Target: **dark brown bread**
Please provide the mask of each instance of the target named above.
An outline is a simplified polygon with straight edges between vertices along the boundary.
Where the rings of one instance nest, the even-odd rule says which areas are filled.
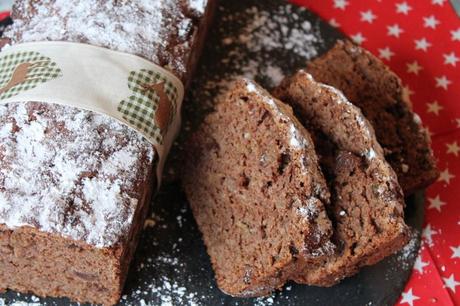
[[[373,264],[403,247],[408,240],[408,227],[404,224],[403,197],[396,175],[384,158],[383,151],[377,142],[373,129],[357,107],[353,105],[335,88],[318,83],[306,72],[300,71],[293,76],[284,80],[275,91],[275,96],[291,105],[299,119],[312,134],[317,153],[320,157],[320,163],[331,191],[331,204],[328,208],[328,214],[334,225],[333,241],[337,246],[338,253],[326,259],[320,264],[308,265],[294,278],[297,282],[311,285],[330,286],[357,272],[360,267]]]
[[[118,302],[148,209],[151,191],[155,185],[154,168],[158,157],[152,145],[135,131],[104,115],[60,105],[30,102],[0,105],[0,291],[7,289],[33,293],[40,296],[66,296],[76,301],[112,305]],[[168,69],[186,84],[190,81],[193,68],[197,60],[215,1],[163,0],[139,1],[89,0],[50,1],[16,0],[12,11],[13,25],[6,29],[5,34],[9,44],[39,41],[66,41],[86,43],[140,56]]]
[[[329,203],[329,194],[318,164],[312,141],[308,133],[295,118],[290,107],[275,99],[257,85],[248,80],[238,80],[190,140],[183,179],[185,190],[211,259],[219,288],[230,295],[247,297],[264,295],[281,286],[305,264],[315,262],[334,251],[329,240],[332,230],[323,205]]]
[[[331,50],[321,57],[314,60],[307,65],[307,71],[318,81],[333,86],[342,91],[347,98],[360,108],[365,116],[373,125],[379,142],[384,149],[385,157],[395,171],[405,195],[407,196],[419,189],[425,188],[436,180],[439,174],[427,134],[421,124],[420,119],[413,111],[398,76],[377,58],[368,52],[348,41],[339,41]]]

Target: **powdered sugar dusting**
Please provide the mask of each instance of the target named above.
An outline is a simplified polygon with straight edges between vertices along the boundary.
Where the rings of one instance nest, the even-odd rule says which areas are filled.
[[[307,200],[307,201],[304,205],[304,206],[299,207],[298,211],[301,216],[307,219],[314,219],[314,218],[318,213],[318,206],[320,202],[317,198],[312,197]]]
[[[186,214],[187,210],[184,208],[173,207],[173,211],[169,211],[172,207],[168,206],[168,212],[163,215],[153,214],[148,220],[155,220],[153,227],[149,228],[147,235],[149,243],[154,245],[155,250],[160,248],[156,247],[161,243],[163,251],[154,254],[148,253],[142,258],[142,262],[136,266],[138,274],[148,275],[151,271],[155,271],[155,275],[146,278],[137,288],[132,290],[122,297],[120,304],[129,306],[146,305],[170,306],[175,305],[201,306],[208,305],[209,296],[205,289],[213,288],[213,285],[203,284],[201,292],[196,291],[197,285],[193,283],[191,274],[183,272],[188,271],[190,263],[183,260],[188,257],[184,249],[190,240],[178,233],[183,232],[190,233],[190,226],[183,227],[183,222],[189,223],[192,219],[191,215]],[[164,235],[171,232],[171,227],[177,227],[176,231],[171,235]],[[166,249],[163,245],[167,245]]]
[[[8,132],[0,133],[0,218],[0,222],[11,228],[23,226],[32,226],[47,232],[61,234],[75,240],[81,240],[98,247],[111,246],[125,236],[131,225],[133,216],[142,193],[137,189],[137,183],[147,180],[149,166],[153,162],[154,150],[140,135],[114,120],[105,116],[62,106],[33,103],[15,103],[1,107],[9,111],[0,112],[0,122],[4,123],[2,129],[9,128]]]
[[[42,304],[41,303],[33,302],[32,303],[20,301],[16,301],[12,303],[9,303],[7,304],[4,299],[0,299],[0,306],[42,306]]]
[[[247,79],[245,80],[246,88],[248,92],[257,94],[273,111],[275,115],[279,117],[281,122],[289,126],[289,137],[290,135],[289,144],[290,146],[296,149],[303,149],[307,147],[307,142],[303,136],[299,132],[299,128],[295,126],[292,119],[288,117],[278,104],[268,93],[262,91],[255,83]]]
[[[200,13],[204,13],[204,10],[206,6],[207,0],[188,0],[188,4],[190,8]]]
[[[341,91],[334,87],[321,83],[320,85],[322,88],[335,95],[336,99],[335,98],[336,103],[341,104],[346,104],[349,108],[354,110],[355,112],[354,118],[357,123],[364,133],[366,138],[371,139],[374,132],[370,124],[362,113],[360,109],[353,105],[345,96]]]
[[[311,44],[318,40],[318,36],[314,34],[311,23],[307,20],[302,20],[297,27],[289,27],[288,23],[290,16],[297,14],[292,10],[292,6],[287,5],[279,8],[278,15],[277,13],[260,10],[256,7],[251,7],[245,12],[253,16],[247,24],[238,37],[239,42],[245,44],[251,52],[257,52],[262,50],[269,51],[280,49],[287,50],[293,53],[308,59],[317,55],[316,48],[309,48],[305,45]],[[223,39],[229,39],[228,37]]]
[[[307,144],[307,143],[304,138],[300,135],[297,127],[296,128],[292,122],[289,127],[290,135],[290,145],[295,148],[299,149],[303,149],[306,148]]]
[[[414,113],[413,118],[413,120],[416,124],[421,126],[423,124],[421,118],[418,114]]]
[[[225,52],[219,55],[220,62],[219,66],[225,68],[223,73],[218,75],[210,74],[206,79],[206,86],[221,93],[227,89],[228,82],[242,76],[249,79],[253,79],[268,87],[275,87],[288,74],[308,60],[318,55],[318,46],[324,44],[317,25],[312,24],[301,15],[304,11],[298,7],[280,2],[275,9],[272,4],[252,6],[222,16],[221,24],[226,25],[217,29],[221,43],[225,48]],[[280,58],[279,54],[289,54],[289,57]],[[237,31],[229,31],[229,28],[233,28],[238,27]]]
[[[190,49],[190,38],[196,29],[194,17],[187,16],[184,10],[182,1],[174,0],[155,1],[145,0],[130,1],[128,6],[125,0],[120,1],[102,0],[47,0],[46,3],[27,0],[28,1],[16,1],[14,14],[15,20],[14,24],[5,31],[4,35],[12,39],[12,43],[42,41],[62,41],[81,42],[129,53],[135,53],[161,65],[167,64],[181,79],[186,72],[186,67],[190,53],[182,51]],[[192,9],[197,16],[204,13],[208,0],[188,0],[188,9]]]
[[[268,76],[268,78],[272,81],[272,85],[281,83],[285,76],[283,72],[280,67],[270,65],[266,67],[265,72],[264,74]]]
[[[71,108],[30,103],[25,105],[0,106],[0,158],[0,223],[5,223],[8,227],[33,226],[48,232],[57,233],[101,247],[110,246],[124,238],[132,224],[132,218],[145,187],[137,185],[149,182],[148,173],[153,161],[153,148],[137,134],[110,118]],[[197,21],[207,5],[208,0],[192,0],[185,2],[176,0],[154,1],[146,0],[130,1],[92,0],[56,0],[36,1],[16,1],[12,14],[15,23],[8,27],[4,34],[13,43],[40,41],[62,41],[81,42],[142,56],[173,71],[178,77],[183,78],[188,72],[186,68],[191,56],[191,42],[197,27]]]
[[[367,159],[371,160],[372,159],[376,158],[376,153],[371,147],[371,150],[370,148],[366,154]]]
[[[256,87],[253,82],[248,81],[247,84],[246,88],[247,88],[248,91],[252,93],[256,92]]]
[[[357,133],[351,132],[354,138],[360,140],[356,142],[350,142],[349,134],[341,132],[335,129],[340,128],[335,126],[329,127],[324,125],[320,127],[329,133],[327,134],[345,149],[365,157],[369,160],[371,160],[377,157],[382,158],[383,153],[382,149],[376,140],[374,131],[371,124],[365,117],[360,109],[354,105],[346,98],[342,92],[334,87],[315,81],[312,75],[301,69],[296,75],[296,77],[308,82],[309,86],[318,91],[318,95],[330,96],[327,107],[332,111],[334,108],[340,117],[339,126],[342,126],[342,130],[346,131],[350,126],[343,126],[343,124],[353,125],[363,133]],[[326,106],[318,105],[318,107],[324,108]],[[362,145],[357,145],[357,143],[362,143]],[[320,112],[315,115],[318,116]]]
[[[350,102],[344,95],[341,91],[334,87],[326,84],[321,83],[321,85],[320,86],[329,92],[333,93],[336,97],[336,99],[337,103],[342,104],[352,105]],[[308,74],[312,80],[313,80],[313,77],[309,74]]]
[[[420,231],[413,229],[410,233],[410,239],[406,245],[398,252],[396,254],[394,258],[395,263],[391,269],[401,269],[407,270],[412,269],[415,262],[415,259],[425,245],[421,247],[420,240]]]

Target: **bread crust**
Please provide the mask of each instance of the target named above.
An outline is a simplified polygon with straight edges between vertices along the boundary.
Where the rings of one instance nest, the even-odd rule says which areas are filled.
[[[404,221],[404,198],[395,173],[385,159],[382,149],[377,141],[373,128],[358,108],[349,102],[340,91],[332,87],[316,82],[313,77],[304,71],[299,71],[294,76],[287,78],[274,90],[274,95],[291,105],[300,120],[312,135],[317,153],[320,157],[320,164],[331,191],[331,204],[328,208],[328,214],[334,226],[333,242],[337,245],[337,253],[317,265],[309,265],[294,278],[295,282],[319,286],[332,286],[344,278],[353,275],[363,266],[373,264],[402,248],[408,241],[409,230]]]
[[[338,41],[332,49],[322,56],[308,63],[306,69],[317,81],[333,86],[341,91],[355,105],[361,109],[364,115],[374,127],[377,138],[384,150],[385,157],[395,171],[397,175],[405,196],[409,196],[418,190],[426,188],[440,176],[430,144],[430,140],[426,131],[422,125],[420,117],[413,112],[412,107],[399,77],[393,72],[379,59],[367,51],[349,41]]]

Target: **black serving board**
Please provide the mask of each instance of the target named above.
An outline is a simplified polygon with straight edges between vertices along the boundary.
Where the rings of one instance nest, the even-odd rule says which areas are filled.
[[[343,35],[311,12],[294,6],[280,0],[221,0],[193,81],[184,104],[184,128],[170,155],[162,188],[154,200],[148,224],[144,231],[132,265],[120,305],[313,305],[393,305],[397,300],[411,272],[420,244],[420,233],[423,220],[423,193],[407,198],[406,221],[414,228],[416,233],[407,248],[374,266],[363,268],[360,273],[331,288],[311,287],[288,283],[283,290],[264,298],[250,299],[233,298],[224,294],[217,288],[209,259],[185,197],[180,187],[178,173],[180,169],[182,145],[189,134],[212,108],[212,101],[225,85],[224,81],[236,75],[245,75],[255,79],[268,88],[276,84],[280,77],[303,67],[308,59],[326,52]],[[39,298],[10,291],[0,295],[0,306],[24,302],[34,305],[72,305],[67,299]]]

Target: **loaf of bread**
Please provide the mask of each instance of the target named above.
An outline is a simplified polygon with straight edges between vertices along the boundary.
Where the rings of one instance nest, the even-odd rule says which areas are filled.
[[[71,107],[31,101],[27,103],[12,103],[0,105],[0,289],[11,289],[43,296],[66,296],[76,301],[111,305],[118,302],[149,204],[151,191],[155,186],[153,169],[158,159],[157,153],[151,144],[135,131],[107,116]],[[214,0],[144,0],[126,1],[104,0],[51,0],[47,1],[16,0],[12,12],[13,24],[4,32],[9,44],[42,41],[60,41],[79,42],[137,55],[168,69],[186,84],[190,81],[192,71],[201,48]]]

